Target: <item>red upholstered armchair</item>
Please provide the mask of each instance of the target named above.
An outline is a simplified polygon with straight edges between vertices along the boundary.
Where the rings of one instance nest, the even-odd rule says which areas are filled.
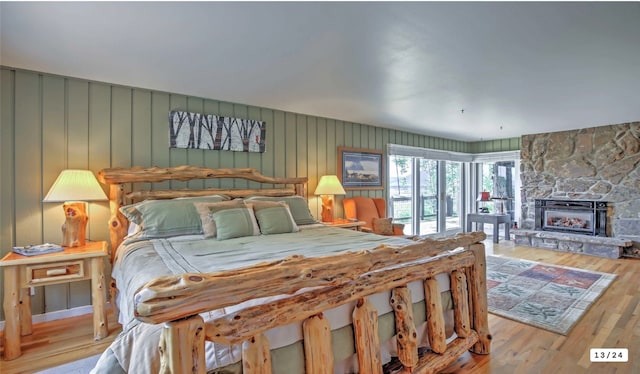
[[[344,211],[346,219],[357,219],[366,222],[365,226],[361,227],[361,230],[386,235],[403,235],[404,224],[391,224],[391,218],[386,216],[386,201],[382,198],[374,198],[357,196],[352,198],[347,198],[343,200]]]

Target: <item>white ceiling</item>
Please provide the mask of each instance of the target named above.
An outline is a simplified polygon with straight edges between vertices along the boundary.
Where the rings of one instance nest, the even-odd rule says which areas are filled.
[[[468,141],[493,139],[640,120],[640,2],[505,3],[463,2],[428,3],[334,2],[233,3],[211,2],[179,3],[160,2],[114,3],[48,3],[1,2],[0,64],[7,66],[290,111]]]

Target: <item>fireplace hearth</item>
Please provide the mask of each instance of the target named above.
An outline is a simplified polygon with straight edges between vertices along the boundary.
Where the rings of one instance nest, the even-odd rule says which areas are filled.
[[[535,199],[535,229],[541,231],[550,231],[597,236],[607,236],[606,232],[607,222],[607,202],[600,201],[580,200],[565,200]]]
[[[612,213],[609,209],[611,203],[594,200],[569,200],[535,199],[535,229],[514,229],[515,243],[519,245],[548,249],[552,250],[611,258],[619,258],[633,247],[633,241],[630,239],[611,236],[609,217]]]

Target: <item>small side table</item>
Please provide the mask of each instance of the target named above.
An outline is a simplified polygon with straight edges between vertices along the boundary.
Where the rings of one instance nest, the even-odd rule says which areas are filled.
[[[505,240],[510,240],[510,232],[511,220],[509,214],[499,214],[477,213],[467,213],[467,232],[472,231],[472,222],[476,222],[476,223],[479,228],[479,230],[483,230],[483,223],[489,223],[493,225],[493,242],[498,244],[499,240],[499,225],[504,223]]]
[[[337,219],[332,222],[322,222],[327,226],[344,228],[353,230],[358,231],[361,229],[359,228],[363,226],[367,223],[364,221],[352,221],[345,219]]]
[[[29,257],[10,252],[0,260],[0,266],[4,268],[4,297],[3,304],[5,315],[4,346],[4,360],[11,360],[21,356],[21,336],[32,334],[31,301],[29,287],[39,286],[79,281],[91,279],[92,288],[92,302],[94,317],[94,339],[99,340],[109,335],[106,308],[106,288],[104,272],[104,262],[109,253],[106,241],[96,242],[88,242],[85,246],[69,248],[65,247],[64,251]]]

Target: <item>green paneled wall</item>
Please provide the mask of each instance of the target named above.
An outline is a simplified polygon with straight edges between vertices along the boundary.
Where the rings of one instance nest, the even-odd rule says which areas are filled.
[[[521,138],[509,138],[499,139],[477,142],[473,142],[469,143],[468,153],[485,153],[505,151],[509,151],[520,150],[521,146]]]
[[[199,165],[213,168],[254,167],[266,175],[279,177],[305,175],[309,177],[309,198],[311,210],[317,218],[320,212],[319,199],[312,194],[321,175],[337,173],[337,146],[344,146],[385,150],[386,144],[390,143],[471,153],[471,147],[489,151],[519,149],[519,141],[511,140],[480,143],[469,143],[432,137],[337,120],[194,97],[2,67],[0,71],[1,94],[0,187],[0,250],[3,256],[14,245],[61,241],[60,227],[64,219],[60,204],[40,202],[60,171],[66,168],[90,169],[95,172],[106,167]],[[266,152],[262,154],[222,151],[168,149],[168,113],[175,109],[267,121]],[[90,304],[90,287],[88,282],[79,282],[68,285],[38,287],[32,301],[34,314],[76,307]],[[107,240],[108,202],[90,204],[88,237],[93,240]],[[229,180],[188,182],[190,187],[230,186]],[[384,191],[350,191],[349,196],[355,194],[384,197]],[[187,182],[171,182],[171,188],[184,188]],[[138,188],[167,188],[169,184],[165,182],[156,186],[142,186]],[[251,183],[235,182],[235,187],[251,187]]]

